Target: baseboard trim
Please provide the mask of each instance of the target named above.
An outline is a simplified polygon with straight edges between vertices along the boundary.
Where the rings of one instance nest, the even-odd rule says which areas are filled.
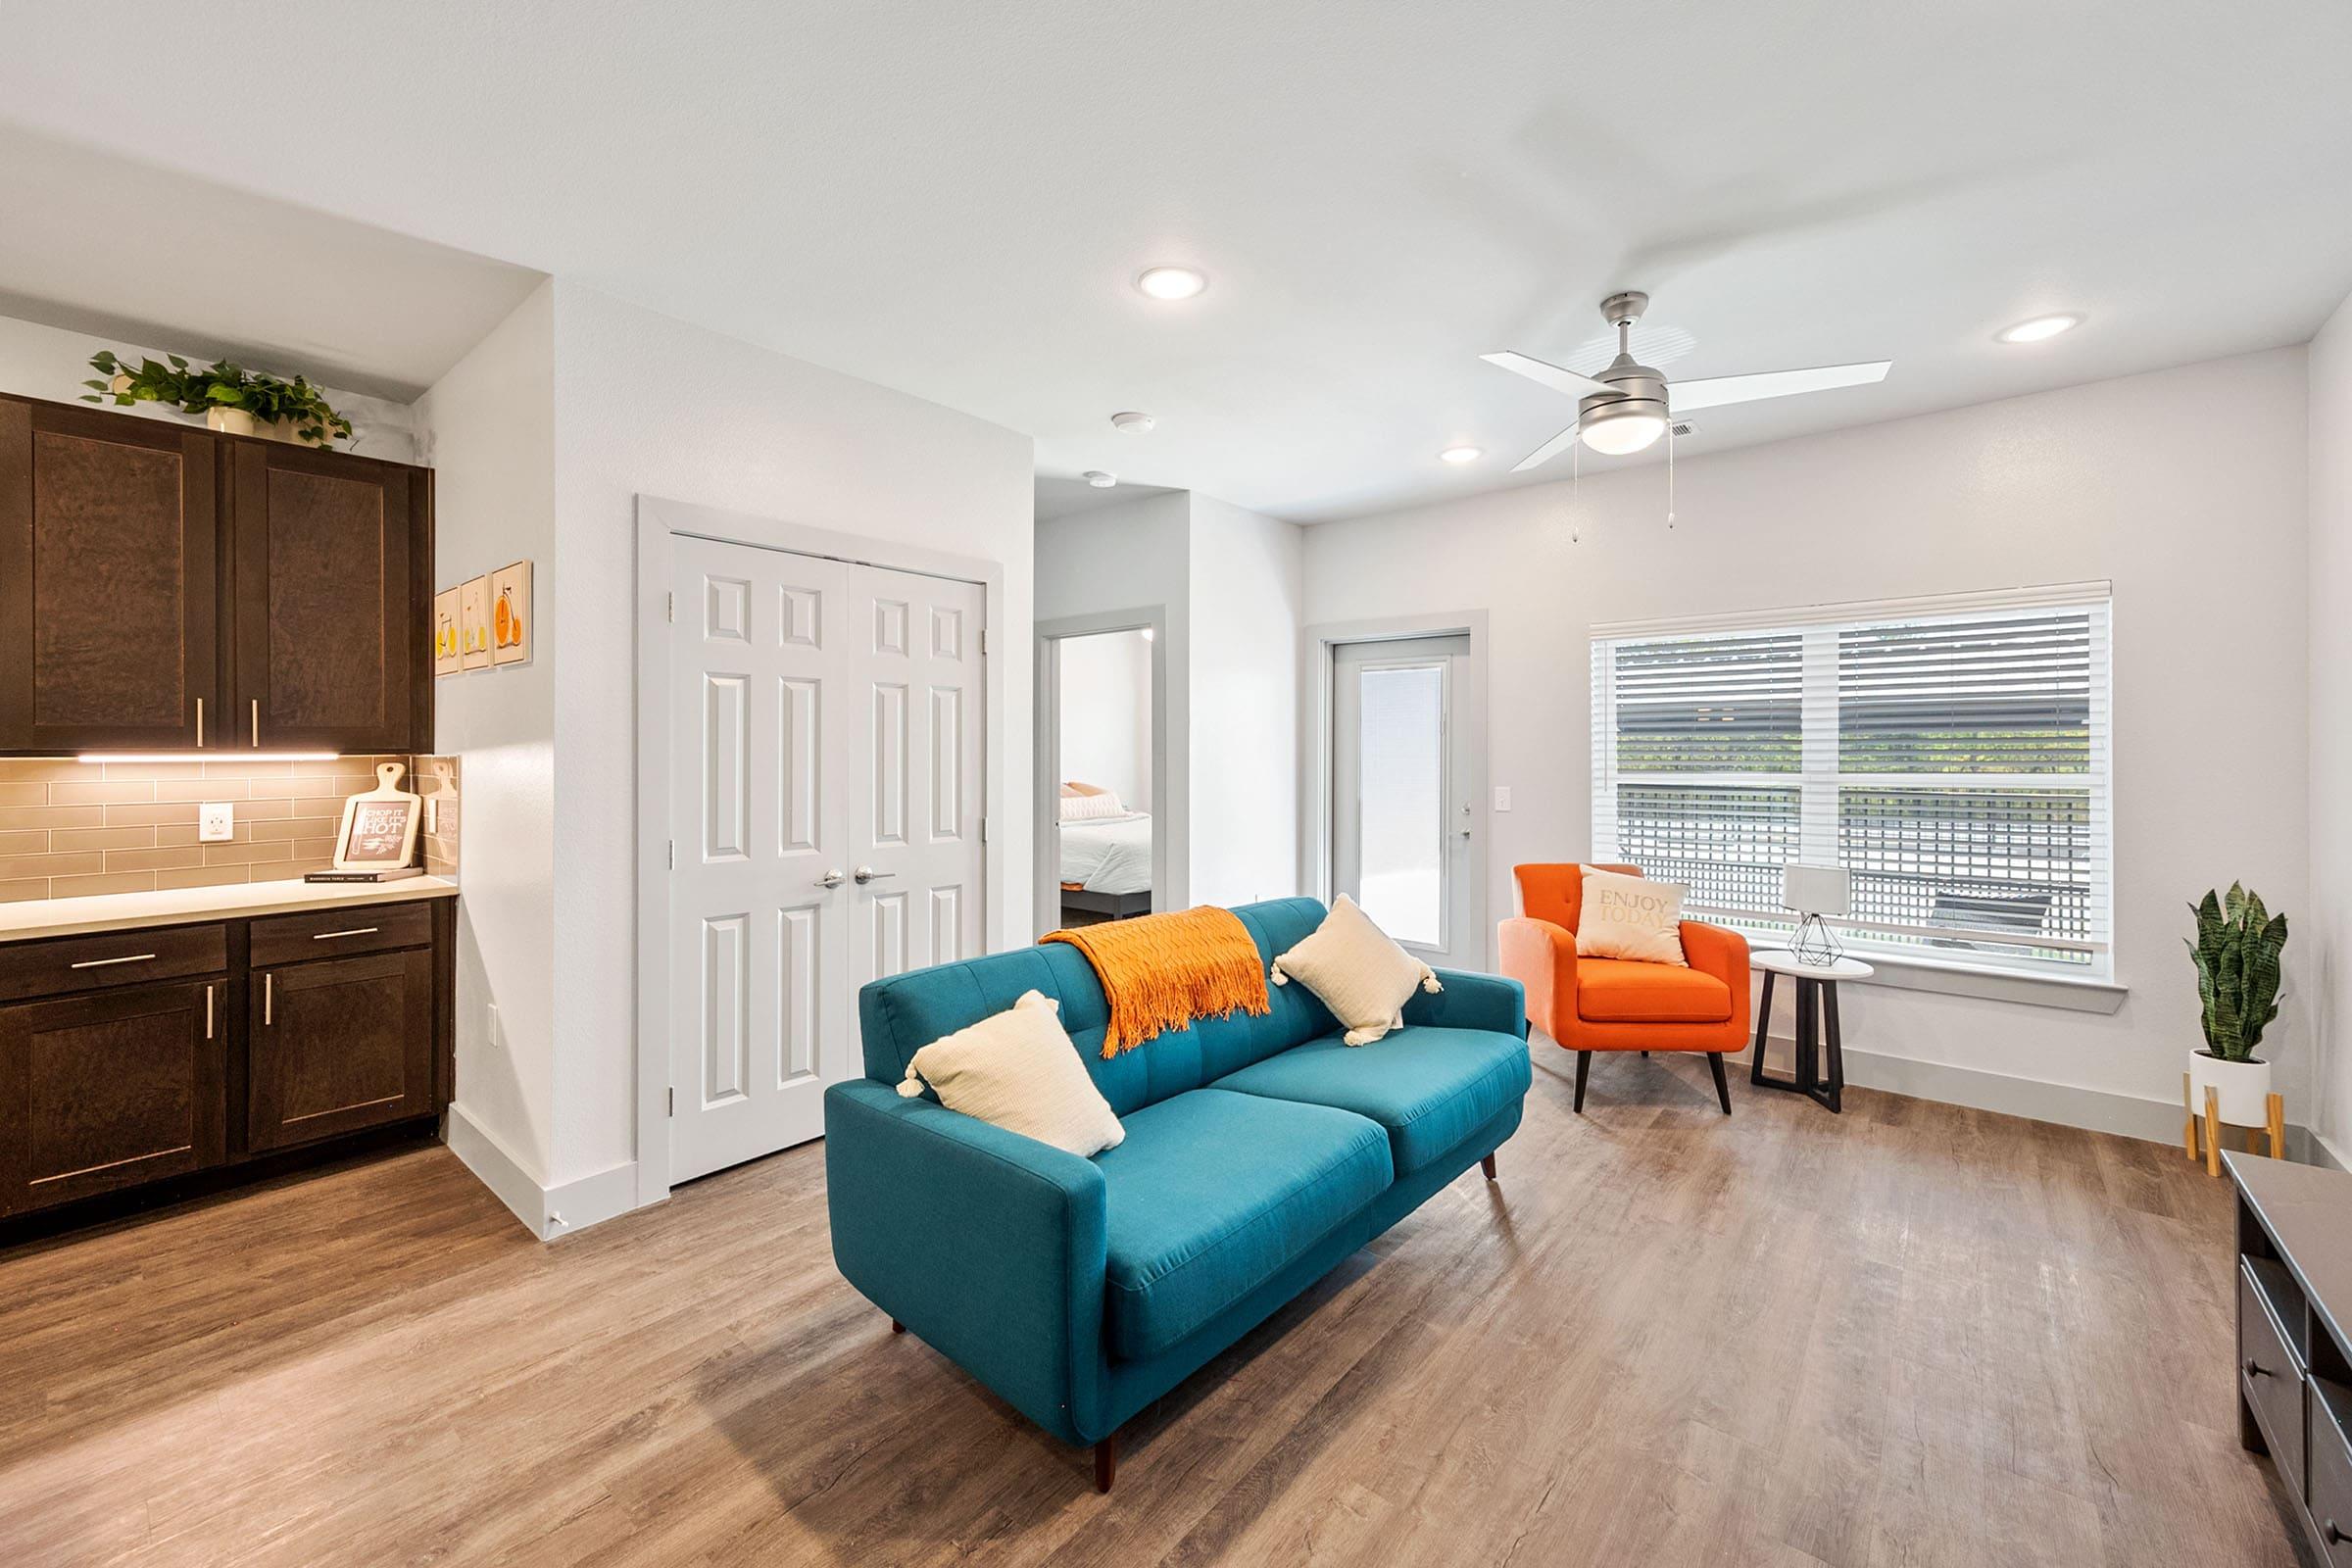
[[[626,1212],[637,1206],[637,1163],[632,1159],[546,1191],[546,1222],[542,1238],[554,1241]]]
[[[447,1112],[444,1137],[448,1147],[475,1177],[514,1214],[535,1238],[546,1239],[547,1193],[538,1180],[505,1145],[470,1115],[463,1103],[452,1103]]]
[[[2009,1076],[1994,1072],[1849,1049],[1843,1052],[1848,1084],[2034,1119],[2157,1142],[2179,1142],[2183,1112],[2179,1103]]]
[[[552,1188],[546,1187],[501,1140],[473,1118],[462,1103],[450,1106],[445,1127],[445,1142],[462,1162],[541,1241],[555,1241],[637,1207],[636,1161],[627,1161]]]

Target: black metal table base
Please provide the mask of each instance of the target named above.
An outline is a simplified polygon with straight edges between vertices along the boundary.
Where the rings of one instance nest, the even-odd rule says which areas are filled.
[[[1790,976],[1797,982],[1795,1040],[1795,1073],[1793,1081],[1768,1077],[1763,1068],[1774,985],[1779,971],[1765,968],[1751,1066],[1751,1085],[1804,1095],[1834,1113],[1841,1112],[1843,1070],[1837,979],[1829,977]],[[1826,1026],[1826,1072],[1823,1061]]]

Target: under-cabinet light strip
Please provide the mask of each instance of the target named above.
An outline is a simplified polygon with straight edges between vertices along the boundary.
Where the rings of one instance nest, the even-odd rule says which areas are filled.
[[[122,763],[144,763],[149,764],[211,761],[241,763],[259,761],[329,761],[339,760],[342,754],[334,752],[290,752],[246,751],[240,752],[179,753],[81,753],[74,760],[83,764]]]

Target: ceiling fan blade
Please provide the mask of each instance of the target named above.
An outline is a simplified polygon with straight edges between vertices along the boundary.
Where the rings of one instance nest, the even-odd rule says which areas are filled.
[[[1580,425],[1572,424],[1516,465],[1511,471],[1518,472],[1529,470],[1548,461],[1574,442],[1578,437]]]
[[[1505,351],[1479,356],[1486,362],[1513,371],[1568,395],[1580,398],[1613,390],[1608,384],[1514,352]]]
[[[1668,384],[1668,401],[1671,412],[1678,416],[1703,409],[1758,400],[1878,382],[1885,378],[1892,362],[1884,361],[1839,366],[1677,381]]]

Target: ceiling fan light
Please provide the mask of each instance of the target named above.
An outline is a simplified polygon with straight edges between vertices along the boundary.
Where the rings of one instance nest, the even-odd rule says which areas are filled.
[[[1591,410],[1584,415],[1580,426],[1580,437],[1588,448],[1601,455],[1620,456],[1635,454],[1652,445],[1665,433],[1667,421],[1662,411],[1651,403],[1629,401]]]

